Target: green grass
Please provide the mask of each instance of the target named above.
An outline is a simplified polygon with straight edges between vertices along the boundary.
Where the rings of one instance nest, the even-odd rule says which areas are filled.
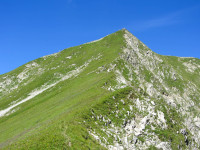
[[[138,75],[134,72],[134,67],[119,57],[126,44],[123,37],[125,30],[121,30],[108,36],[97,42],[84,44],[79,46],[68,48],[54,55],[36,59],[6,74],[0,76],[0,82],[5,81],[5,77],[10,78],[13,82],[5,87],[10,92],[0,92],[0,110],[7,108],[13,101],[20,100],[27,97],[29,93],[46,83],[51,84],[60,80],[59,74],[64,75],[73,70],[85,64],[89,60],[93,59],[86,68],[76,76],[64,81],[60,82],[53,87],[48,89],[42,93],[17,107],[17,111],[9,115],[0,118],[0,149],[87,149],[97,149],[101,150],[105,149],[90,135],[88,131],[95,131],[101,138],[105,137],[109,144],[113,144],[114,137],[108,135],[100,129],[105,128],[109,128],[110,124],[106,125],[101,119],[96,118],[101,115],[107,119],[112,120],[112,124],[118,126],[122,125],[124,120],[134,119],[137,115],[144,117],[149,112],[139,112],[135,105],[135,98],[142,100],[147,97],[156,103],[156,110],[160,110],[164,113],[168,128],[164,129],[157,127],[152,131],[150,125],[145,127],[150,131],[156,133],[161,141],[171,141],[172,149],[176,149],[181,140],[182,143],[181,147],[186,148],[184,141],[184,135],[175,133],[185,127],[182,123],[184,119],[175,109],[171,107],[161,98],[151,97],[147,94],[146,87],[141,88],[138,76],[142,75],[145,82],[152,83],[155,89],[162,94],[162,92],[170,94],[164,87],[154,76],[159,70],[163,71],[165,76],[163,79],[164,83],[171,89],[175,87],[183,94],[185,89],[184,85],[190,81],[200,87],[199,69],[192,73],[188,73],[183,63],[194,59],[182,59],[181,61],[176,57],[158,55],[152,52],[152,56],[156,56],[164,61],[157,63],[156,69],[152,73],[147,66],[142,66],[142,62],[137,64],[143,67],[140,71]],[[114,71],[108,72],[107,70],[111,64],[116,64],[115,69],[119,70],[125,79],[130,82],[130,86],[115,91],[115,92],[107,90],[110,86],[114,87],[117,83],[116,79],[116,75]],[[29,77],[21,82],[19,82],[17,76],[22,72],[27,69],[26,65],[34,62],[39,65],[28,70]],[[168,75],[172,68],[183,78],[179,78],[175,81]],[[139,47],[144,54],[151,50],[139,42]],[[199,90],[197,88],[197,94],[192,93],[190,96],[198,105],[199,100],[197,99]],[[126,111],[130,111],[130,105],[133,105],[133,113],[128,116]],[[138,137],[139,141],[145,142],[145,136],[143,135]],[[10,88],[18,85],[18,89],[10,90]],[[195,58],[195,63],[200,64],[199,60]],[[150,146],[149,149],[156,149],[156,146]],[[119,111],[118,116],[112,112]],[[68,55],[73,57],[67,60]],[[130,67],[132,70],[131,72],[126,66]],[[131,75],[133,80],[129,81]],[[178,108],[182,107],[178,104]],[[190,139],[190,131],[188,137]],[[195,112],[196,116],[199,113]],[[39,73],[41,69],[43,72]],[[174,120],[175,124],[171,121]],[[121,101],[123,99],[124,103]]]
[[[159,110],[163,112],[164,114],[167,126],[167,128],[165,129],[163,129],[156,127],[155,131],[154,129],[153,132],[154,132],[158,135],[159,139],[163,141],[171,141],[171,145],[172,149],[177,149],[178,147],[178,145],[183,148],[186,148],[185,140],[184,135],[179,132],[180,130],[184,128],[183,121],[183,117],[177,112],[175,108],[169,107],[164,100],[163,101],[162,99],[158,101],[159,105],[157,105],[156,110]],[[188,130],[188,132],[190,136],[190,132]],[[152,132],[153,131],[151,129],[150,132]],[[178,131],[179,133],[176,132]]]
[[[40,66],[32,69],[29,77],[33,79],[26,85],[21,86],[17,89],[7,94],[0,99],[0,109],[7,108],[12,101],[19,99],[25,98],[28,93],[47,82],[53,82],[59,79],[54,78],[54,73],[64,74],[73,69],[67,66],[72,64],[76,64],[76,66],[81,66],[90,59],[98,57],[100,55],[100,59],[91,62],[87,68],[77,77],[71,78],[58,84],[54,87],[33,98],[33,99],[18,106],[19,110],[8,116],[0,118],[0,145],[1,147],[13,142],[22,140],[23,146],[16,145],[23,149],[28,145],[30,146],[31,150],[34,146],[37,150],[37,143],[40,148],[48,146],[46,145],[57,147],[62,147],[65,136],[59,132],[63,129],[59,129],[60,121],[66,122],[70,122],[68,126],[73,126],[73,115],[78,109],[80,113],[89,108],[99,100],[102,96],[111,93],[102,87],[105,83],[111,81],[111,85],[115,75],[111,72],[109,74],[106,70],[98,74],[92,71],[98,70],[98,67],[107,66],[117,58],[122,50],[121,48],[125,46],[123,40],[123,30],[106,37],[102,40],[96,43],[86,44],[67,49],[57,54],[57,56],[50,56],[45,59],[41,58],[34,60]],[[25,65],[9,73],[1,76],[2,77],[9,75],[12,76],[20,73],[25,67]],[[44,73],[40,75],[35,74],[38,68],[46,69]],[[60,67],[54,70],[49,69],[57,66],[60,65]],[[56,140],[55,145],[51,143],[54,138]],[[72,59],[66,59],[67,56],[72,56]],[[14,144],[10,148],[15,149]],[[30,139],[27,143],[25,139]],[[46,136],[46,132],[50,137]],[[22,83],[18,85],[22,85],[25,81]],[[13,97],[7,98],[12,95]],[[94,141],[91,141],[94,145]]]

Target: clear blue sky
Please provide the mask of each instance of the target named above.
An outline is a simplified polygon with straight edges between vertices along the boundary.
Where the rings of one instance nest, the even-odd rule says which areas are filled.
[[[116,31],[122,28],[126,28],[154,51],[160,54],[180,56],[190,56],[200,58],[200,0],[114,0],[0,0],[0,74],[2,74],[12,70],[25,63],[42,56],[57,52],[60,50],[94,40]]]

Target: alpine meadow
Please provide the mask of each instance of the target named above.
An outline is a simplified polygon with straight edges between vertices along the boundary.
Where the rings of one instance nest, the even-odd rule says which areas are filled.
[[[155,53],[127,30],[123,29],[95,41],[66,49],[57,53],[39,58],[21,66],[14,70],[0,76],[0,149],[5,150],[32,149],[36,150],[49,149],[62,149],[83,150],[87,149],[98,150],[102,150],[106,149],[113,150],[153,149],[174,150],[179,149],[196,150],[200,149],[200,60],[192,57],[184,57],[166,56]]]

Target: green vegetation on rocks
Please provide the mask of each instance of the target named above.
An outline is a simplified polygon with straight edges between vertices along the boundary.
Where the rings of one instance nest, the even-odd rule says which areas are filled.
[[[74,47],[69,48],[57,53],[39,58],[28,63],[6,74],[0,75],[0,149],[97,149],[101,150],[106,149],[173,149],[200,149],[200,107],[199,103],[200,91],[200,60],[195,58],[183,58],[171,56],[163,56],[155,53],[125,29],[123,29],[99,40]]]

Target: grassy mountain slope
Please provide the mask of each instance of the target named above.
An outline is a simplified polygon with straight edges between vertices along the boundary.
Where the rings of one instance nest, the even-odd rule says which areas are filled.
[[[66,49],[58,53],[40,58],[26,64],[6,74],[0,76],[0,147],[3,149],[149,149],[155,149],[159,148],[168,149],[198,149],[200,144],[200,118],[199,114],[200,80],[200,60],[193,58],[183,58],[159,55],[153,52],[140,41],[127,31],[124,29],[109,35],[97,41]]]

